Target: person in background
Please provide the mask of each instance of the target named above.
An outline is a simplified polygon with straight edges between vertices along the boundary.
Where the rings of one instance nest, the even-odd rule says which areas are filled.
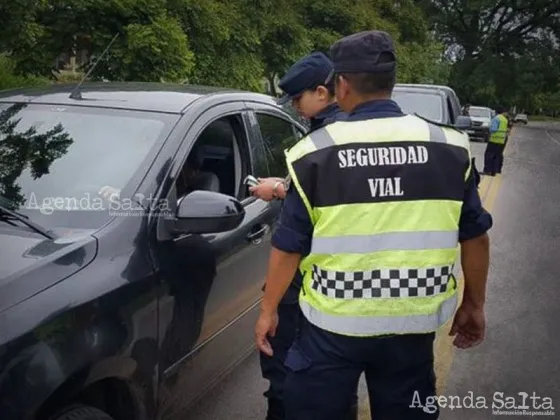
[[[293,65],[281,80],[279,86],[286,94],[278,101],[281,106],[291,101],[294,108],[299,114],[310,121],[310,131],[314,131],[339,119],[344,119],[344,115],[335,101],[334,83],[325,83],[333,69],[332,61],[324,54],[317,52],[304,57]],[[297,271],[290,286],[282,298],[278,309],[279,321],[275,336],[271,338],[271,344],[274,350],[274,355],[260,354],[262,376],[270,382],[269,388],[265,393],[268,403],[267,420],[285,420],[285,414],[283,396],[284,384],[287,372],[284,362],[286,355],[296,336],[301,315],[298,303],[298,297],[301,286],[301,273]],[[250,187],[251,194],[263,200],[284,199],[289,181],[285,178],[261,178],[258,186]],[[346,418],[339,420],[357,420],[358,399],[356,390]]]
[[[506,116],[506,111],[504,107],[498,106],[496,109],[496,116],[491,120],[490,131],[491,134],[486,147],[485,154],[485,158],[483,175],[494,176],[501,173],[503,164],[503,155],[509,129],[508,126],[509,122]]]
[[[372,419],[418,420],[439,418],[437,413],[411,405],[416,395],[422,402],[436,395],[433,347],[436,330],[451,319],[455,345],[462,349],[478,345],[485,337],[484,307],[489,256],[488,230],[492,224],[490,215],[483,210],[472,172],[468,135],[450,126],[434,123],[413,115],[405,115],[391,97],[395,83],[397,62],[393,41],[386,32],[366,31],[343,38],[331,47],[337,103],[347,114],[346,121],[334,122],[305,137],[287,152],[286,160],[292,180],[286,196],[278,227],[274,233],[264,296],[255,330],[255,343],[262,353],[273,355],[275,351],[270,341],[278,331],[278,305],[298,268],[304,275],[299,301],[303,317],[298,335],[285,360],[289,370],[284,389],[286,417],[291,420],[339,420],[343,418],[356,390],[360,375],[366,373]],[[465,286],[463,299],[458,309],[458,285],[452,273],[460,244]]]

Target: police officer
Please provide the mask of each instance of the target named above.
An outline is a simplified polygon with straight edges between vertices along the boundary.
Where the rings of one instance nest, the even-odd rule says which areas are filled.
[[[324,54],[320,52],[315,52],[304,57],[291,66],[279,83],[279,87],[286,93],[278,101],[278,105],[283,105],[291,101],[293,107],[300,115],[308,120],[310,124],[310,131],[316,130],[335,121],[344,119],[345,115],[336,103],[333,82],[327,84],[326,81],[333,69],[332,61]],[[259,178],[260,185],[249,188],[253,195],[267,201],[277,198],[284,199],[286,188],[285,178]]]
[[[436,330],[453,317],[458,300],[456,280],[452,274],[460,241],[465,285],[463,300],[454,317],[451,334],[455,336],[454,345],[460,348],[474,347],[483,340],[485,332],[484,302],[489,258],[488,230],[492,224],[492,218],[482,207],[472,173],[468,136],[450,127],[437,125],[412,115],[405,115],[391,97],[396,75],[396,58],[392,40],[386,32],[366,31],[341,39],[331,47],[337,102],[348,115],[347,121],[336,122],[306,136],[286,154],[292,180],[285,201],[279,225],[273,236],[265,293],[255,330],[256,344],[265,354],[274,354],[268,338],[276,334],[278,324],[277,307],[297,268],[304,274],[299,306],[304,316],[300,331],[285,360],[289,370],[284,395],[288,420],[338,420],[342,418],[361,374],[365,371],[372,415],[377,420],[438,418],[439,413],[421,409],[435,393],[433,344]]]
[[[338,119],[344,118],[344,114],[336,104],[333,83],[325,84],[333,69],[332,61],[324,54],[316,52],[304,57],[293,65],[281,80],[279,86],[286,93],[278,102],[282,105],[290,101],[299,114],[310,120],[310,130],[314,131]],[[298,296],[301,286],[301,274],[298,269],[295,274],[294,280],[282,298],[278,307],[279,322],[276,334],[270,341],[274,354],[270,356],[260,352],[260,363],[263,377],[269,381],[270,385],[265,394],[268,403],[267,420],[281,420],[285,419],[283,399],[283,389],[287,371],[284,365],[284,360],[287,352],[295,338],[301,314],[298,305]],[[260,180],[260,185],[250,188],[253,195],[267,201],[277,198],[284,199],[286,190],[286,181],[282,178],[266,178]],[[357,418],[358,399],[356,390],[351,402],[347,419],[352,420]]]
[[[503,155],[508,133],[508,120],[506,116],[506,109],[499,105],[496,109],[497,115],[491,120],[490,131],[491,134],[486,147],[485,156],[484,175],[494,176],[497,174],[501,173],[503,162]]]

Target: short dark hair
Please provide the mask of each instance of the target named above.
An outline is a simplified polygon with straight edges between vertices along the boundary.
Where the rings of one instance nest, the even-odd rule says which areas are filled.
[[[353,88],[355,90],[360,94],[366,95],[380,93],[391,93],[396,83],[396,72],[392,70],[390,71],[363,73],[342,73],[339,75],[346,79]],[[393,54],[386,52],[382,52],[377,63],[388,63],[394,60]]]
[[[330,97],[331,98],[335,97],[335,85],[334,80],[332,77],[331,79],[328,83],[324,85],[327,89]]]
[[[335,86],[334,79],[331,79],[328,83],[324,83],[316,85],[308,90],[314,91],[320,86],[321,86],[325,87],[328,91],[329,97],[331,99],[335,97]]]

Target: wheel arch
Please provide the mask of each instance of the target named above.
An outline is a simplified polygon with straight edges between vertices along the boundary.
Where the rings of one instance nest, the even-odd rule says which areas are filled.
[[[146,413],[140,391],[129,378],[122,374],[117,366],[112,366],[118,369],[106,370],[112,374],[101,374],[98,367],[107,363],[101,363],[94,366],[87,366],[67,377],[49,396],[40,406],[36,412],[35,420],[47,420],[65,408],[74,404],[84,404],[104,411],[116,420],[147,420]]]

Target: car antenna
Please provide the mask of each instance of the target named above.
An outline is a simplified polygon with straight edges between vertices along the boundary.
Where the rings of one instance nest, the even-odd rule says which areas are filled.
[[[72,91],[69,97],[72,99],[80,100],[83,99],[80,90],[80,88],[85,81],[96,67],[101,60],[108,51],[113,43],[119,35],[117,32],[111,41],[100,56],[89,70],[78,84]]]

